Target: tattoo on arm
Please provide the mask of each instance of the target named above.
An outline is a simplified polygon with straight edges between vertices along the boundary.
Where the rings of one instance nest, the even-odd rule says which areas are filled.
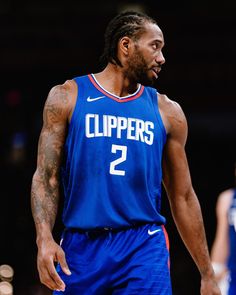
[[[57,212],[59,197],[59,172],[63,150],[64,141],[65,139],[69,100],[67,90],[62,86],[55,86],[50,92],[45,105],[43,117],[44,123],[39,140],[38,151],[37,169],[33,177],[31,199],[32,212],[36,225],[42,223],[48,223],[52,229],[55,222]]]

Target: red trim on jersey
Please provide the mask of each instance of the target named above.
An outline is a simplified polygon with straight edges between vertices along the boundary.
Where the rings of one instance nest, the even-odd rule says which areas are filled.
[[[162,227],[164,233],[166,244],[166,246],[169,252],[170,247],[169,238],[168,239],[168,234],[163,224]],[[170,270],[170,257],[168,260],[168,267]]]
[[[88,76],[93,85],[101,92],[107,96],[107,97],[111,98],[116,101],[121,103],[124,102],[130,101],[138,98],[141,96],[144,90],[144,86],[141,86],[138,92],[139,93],[137,93],[133,96],[131,95],[130,97],[126,98],[120,99],[107,92],[100,87],[94,79],[92,75],[90,73]]]
[[[166,245],[169,252],[169,249],[170,247],[168,235],[166,230],[163,224],[162,227],[165,237],[166,243]]]

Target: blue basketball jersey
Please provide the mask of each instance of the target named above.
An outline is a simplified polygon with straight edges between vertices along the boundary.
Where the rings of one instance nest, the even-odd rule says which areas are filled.
[[[229,245],[230,253],[228,262],[228,266],[231,272],[232,270],[235,274],[236,276],[236,190],[234,190],[234,193],[231,205],[229,209],[228,217],[229,223]]]
[[[78,88],[78,96],[69,127],[64,150],[64,160],[62,168],[62,180],[65,194],[63,217],[64,225],[68,228],[78,228],[86,230],[105,227],[118,228],[124,228],[146,223],[165,224],[165,219],[160,213],[161,204],[162,158],[162,153],[166,138],[166,132],[158,108],[158,98],[157,91],[153,88],[140,85],[135,93],[121,98],[107,91],[99,84],[94,75],[89,75],[75,78]]]

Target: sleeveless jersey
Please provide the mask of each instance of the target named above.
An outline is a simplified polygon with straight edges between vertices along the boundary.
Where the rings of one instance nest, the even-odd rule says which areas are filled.
[[[228,262],[228,266],[230,270],[235,272],[236,274],[236,190],[235,188],[231,205],[229,209],[228,217],[229,223],[229,246],[230,252]]]
[[[106,227],[119,229],[146,223],[165,224],[165,218],[160,214],[162,170],[161,168],[163,147],[166,140],[166,132],[158,108],[158,101],[156,88],[140,86],[134,94],[121,98],[112,94],[104,89],[98,82],[92,73],[91,75],[74,78],[78,86],[78,94],[76,103],[70,123],[64,149],[64,162],[62,166],[62,181],[64,189],[64,200],[63,223],[68,228],[76,228],[87,230]]]

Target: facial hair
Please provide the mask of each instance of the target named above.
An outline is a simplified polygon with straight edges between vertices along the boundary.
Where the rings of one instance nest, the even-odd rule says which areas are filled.
[[[133,54],[130,58],[128,62],[129,68],[128,66],[128,71],[127,75],[130,80],[135,83],[139,83],[145,86],[152,86],[154,83],[156,79],[154,77],[152,78],[148,76],[148,71],[150,71],[151,70],[146,61],[143,55],[137,47],[135,51]]]

